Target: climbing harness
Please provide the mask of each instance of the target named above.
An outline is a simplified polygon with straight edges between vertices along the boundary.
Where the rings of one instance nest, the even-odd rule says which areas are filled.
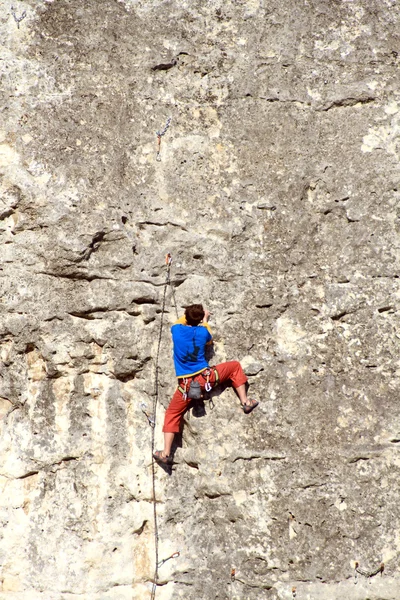
[[[183,400],[192,399],[201,399],[201,392],[198,391],[202,389],[201,388],[200,384],[192,378],[181,378],[178,386],[178,390],[183,394]],[[205,369],[194,377],[201,376],[206,380],[205,385],[205,391],[210,392],[214,387],[218,385],[219,381],[219,376],[218,372],[216,368],[211,367]],[[213,385],[210,382],[210,377],[213,372],[215,377]]]
[[[168,117],[168,118],[164,127],[162,130],[156,131],[157,139],[157,150],[156,159],[157,161],[161,161],[161,157],[160,153],[161,147],[161,139],[165,134],[169,127],[171,122],[172,117]]]
[[[358,582],[358,574],[359,574],[365,577],[370,580],[373,577],[379,573],[383,575],[384,570],[385,566],[382,562],[379,567],[372,571],[365,570],[360,567],[358,562],[355,562],[355,582],[353,583],[357,584]]]
[[[183,386],[178,386],[179,392],[180,390],[182,394],[182,398],[184,401],[191,400],[198,400],[202,398],[201,392],[201,388],[200,383],[189,378],[183,378],[182,381]]]
[[[159,542],[158,527],[157,502],[156,497],[156,479],[155,462],[153,456],[155,449],[155,430],[157,411],[157,407],[159,395],[159,362],[165,311],[167,289],[169,285],[173,289],[171,281],[171,273],[172,257],[170,253],[166,253],[165,262],[167,271],[164,286],[159,333],[157,347],[155,362],[155,377],[152,413],[150,414],[147,413],[147,407],[145,403],[141,403],[141,411],[145,414],[152,429],[151,442],[151,449],[152,461],[151,465],[152,473],[152,490],[153,510],[155,549],[155,564],[152,589],[151,594],[151,600],[154,600],[158,583],[158,570],[164,561],[159,561],[158,546]],[[177,316],[178,314],[174,293],[172,293],[175,305],[175,310]],[[169,558],[179,556],[179,553],[176,553]]]

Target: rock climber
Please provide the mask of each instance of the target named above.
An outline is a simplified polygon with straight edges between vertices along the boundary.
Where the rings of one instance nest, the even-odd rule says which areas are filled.
[[[164,449],[155,451],[153,455],[154,459],[160,463],[167,464],[172,462],[171,450],[175,434],[180,432],[183,416],[189,407],[191,400],[190,388],[200,384],[201,392],[208,391],[216,385],[229,381],[234,388],[239,398],[244,413],[248,414],[259,404],[256,400],[247,398],[247,378],[239,362],[232,361],[219,364],[214,367],[210,367],[206,358],[206,346],[212,344],[212,336],[209,324],[210,312],[204,309],[202,304],[194,304],[186,307],[184,315],[173,324],[171,329],[173,344],[173,354],[175,370],[178,381],[178,387],[173,396],[165,414],[163,430],[164,434]]]

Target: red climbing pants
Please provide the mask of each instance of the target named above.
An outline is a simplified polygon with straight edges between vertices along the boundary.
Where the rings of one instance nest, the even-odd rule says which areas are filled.
[[[183,394],[178,388],[175,392],[167,409],[165,415],[163,433],[177,433],[180,431],[183,415],[189,407],[191,399],[184,399]],[[237,361],[231,361],[216,365],[215,367],[211,367],[211,372],[209,381],[212,386],[215,384],[215,375],[213,369],[218,371],[219,383],[230,381],[233,387],[236,388],[246,383],[247,378],[239,362]],[[206,379],[200,374],[187,378],[190,381],[199,381],[203,392],[205,388]],[[181,385],[181,380],[178,380],[178,384]]]

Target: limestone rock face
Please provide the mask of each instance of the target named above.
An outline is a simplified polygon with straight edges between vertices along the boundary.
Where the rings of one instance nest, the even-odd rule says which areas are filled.
[[[400,182],[399,4],[394,0],[242,0],[236,1],[84,0],[4,0],[1,5],[0,238],[0,522],[0,600],[129,600],[150,598],[156,563],[150,416],[155,398],[155,367],[164,300],[155,440],[161,448],[163,415],[175,386],[169,326],[185,305],[202,301],[211,311],[215,344],[213,362],[241,359],[259,406],[251,415],[244,415],[232,390],[219,391],[203,412],[188,413],[171,472],[155,467],[159,570],[155,595],[161,600],[400,600],[399,404]],[[165,252],[172,253],[171,284],[166,290]],[[157,134],[172,118],[158,146]]]

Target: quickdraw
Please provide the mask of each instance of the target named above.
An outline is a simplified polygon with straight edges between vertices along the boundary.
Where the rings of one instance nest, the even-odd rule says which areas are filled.
[[[158,568],[159,568],[165,563],[171,559],[177,558],[180,556],[180,552],[178,551],[177,551],[170,556],[158,562]]]
[[[218,385],[219,381],[219,375],[217,369],[213,368],[209,368],[204,371],[200,374],[205,378],[206,378],[205,388],[206,392],[210,392],[214,386]],[[214,385],[211,384],[209,380],[210,380],[210,376],[213,371],[215,378]]]
[[[147,412],[147,406],[143,401],[140,405],[140,407],[143,413],[147,418],[150,426],[153,428],[155,427],[155,420],[153,415]]]
[[[359,583],[358,582],[358,574],[359,574],[369,579],[370,579],[379,573],[383,575],[384,570],[385,566],[382,562],[379,567],[372,571],[368,571],[360,567],[358,562],[355,562],[355,584]]]
[[[169,127],[171,122],[171,117],[168,117],[168,118],[164,127],[162,130],[156,131],[157,139],[157,152],[156,159],[157,161],[161,161],[161,157],[160,153],[161,149],[161,139],[165,134]]]
[[[188,395],[187,390],[188,392],[188,387],[189,379],[186,378],[182,380],[183,386],[184,387],[178,386],[178,388],[182,393],[182,397],[184,401],[187,401]]]
[[[26,15],[26,10],[24,10],[20,16],[17,16],[15,10],[13,6],[11,6],[11,13],[17,25],[18,30],[20,27],[20,22],[25,19]]]

